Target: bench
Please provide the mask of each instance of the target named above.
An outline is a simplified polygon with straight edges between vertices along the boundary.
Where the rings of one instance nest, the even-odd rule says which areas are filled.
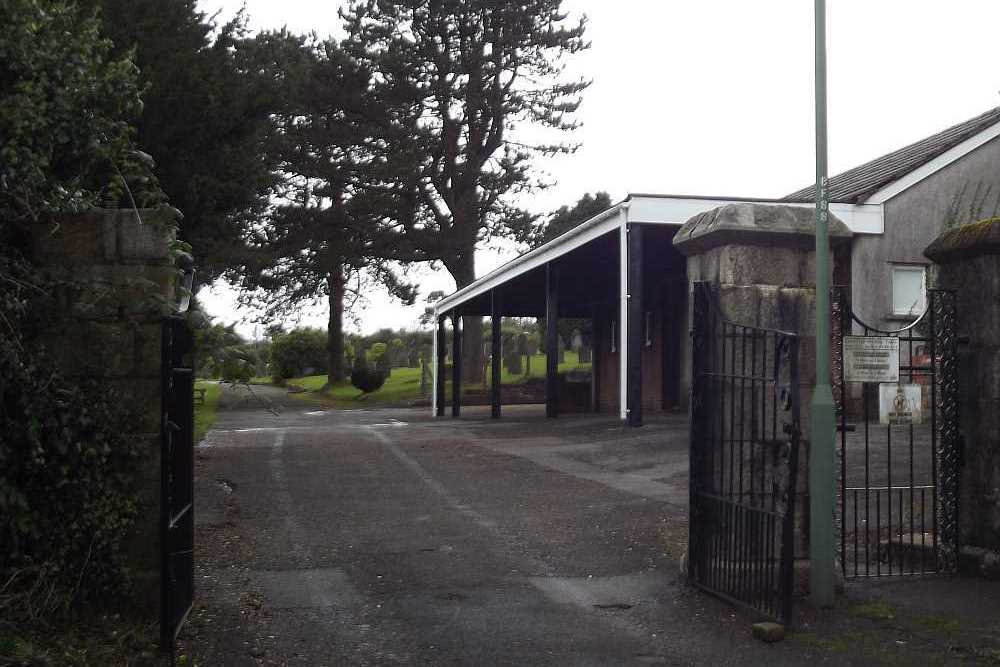
[[[194,388],[194,403],[203,405],[205,401],[206,388]]]

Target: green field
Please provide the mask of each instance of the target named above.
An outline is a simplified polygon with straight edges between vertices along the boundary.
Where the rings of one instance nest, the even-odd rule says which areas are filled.
[[[323,391],[327,379],[326,375],[315,375],[289,379],[286,385],[300,387],[306,391],[290,394],[304,400],[345,408],[409,403],[421,399],[420,380],[421,368],[396,367],[392,369],[390,376],[381,388],[367,395],[351,385],[348,381]],[[545,378],[546,354],[536,354],[531,358],[530,375],[520,374],[513,376],[504,368],[501,378],[502,384],[518,384],[531,379]],[[564,363],[559,365],[559,372],[564,373],[573,370],[588,370],[591,364],[580,364],[575,352],[566,351]],[[482,389],[489,387],[490,374],[487,370],[486,383],[463,386],[464,390]],[[428,398],[432,389],[428,377],[427,394],[422,398]],[[450,392],[450,377],[445,390]]]
[[[221,391],[221,385],[217,382],[209,382],[199,379],[195,384],[196,389],[205,388],[205,397],[203,403],[196,403],[194,409],[194,442],[198,444],[215,422],[217,405]]]

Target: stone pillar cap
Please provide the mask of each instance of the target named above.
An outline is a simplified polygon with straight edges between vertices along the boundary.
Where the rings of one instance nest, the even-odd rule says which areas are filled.
[[[699,214],[688,220],[675,235],[673,242],[677,250],[685,255],[693,255],[721,245],[744,245],[792,247],[810,249],[815,248],[815,215],[813,207],[750,203],[738,203],[724,205]],[[829,220],[829,231],[831,243],[841,243],[851,238],[852,233],[842,221],[830,213]]]
[[[924,255],[935,263],[943,264],[965,259],[970,259],[985,255],[1000,255],[1000,217],[995,217],[974,223],[962,225],[948,230],[939,235],[924,251]]]

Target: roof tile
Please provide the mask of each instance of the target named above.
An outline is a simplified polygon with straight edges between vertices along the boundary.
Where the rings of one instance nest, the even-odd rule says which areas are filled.
[[[1000,121],[1000,106],[978,116],[871,161],[831,177],[828,181],[830,200],[834,202],[860,203],[883,187],[913,171],[957,145]],[[815,197],[815,184],[783,197],[783,201],[813,201]]]

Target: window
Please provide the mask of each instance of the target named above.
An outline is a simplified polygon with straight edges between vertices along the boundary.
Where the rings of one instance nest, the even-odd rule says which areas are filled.
[[[644,340],[645,347],[650,348],[653,346],[653,329],[654,315],[653,311],[645,311],[645,333]]]
[[[610,354],[616,354],[617,334],[617,324],[616,320],[612,320],[611,323],[610,348]]]
[[[892,270],[892,314],[896,316],[918,316],[926,309],[926,267],[917,265],[893,265]]]

